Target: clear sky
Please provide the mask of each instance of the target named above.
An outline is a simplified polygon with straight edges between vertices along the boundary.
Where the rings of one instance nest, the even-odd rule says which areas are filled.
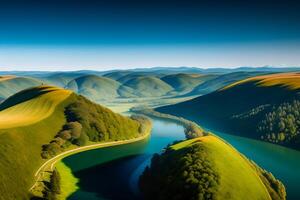
[[[68,0],[36,1],[15,1],[0,2],[0,70],[75,70],[82,69],[105,70],[114,68],[129,68],[163,66],[224,67],[253,66],[271,65],[276,66],[300,66],[300,1],[278,0],[269,0],[235,1],[223,0],[207,1],[169,0],[153,1],[147,0],[131,1],[127,0],[85,1]]]

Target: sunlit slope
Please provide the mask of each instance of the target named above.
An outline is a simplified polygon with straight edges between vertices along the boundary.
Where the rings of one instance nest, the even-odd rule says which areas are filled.
[[[53,113],[56,108],[56,106],[69,97],[72,92],[68,90],[65,90],[52,87],[42,87],[35,88],[41,93],[39,95],[38,92],[33,99],[22,101],[22,100],[26,95],[26,93],[31,93],[34,91],[31,89],[22,93],[22,95],[18,94],[18,97],[15,96],[8,100],[8,103],[11,99],[20,98],[21,103],[16,105],[9,107],[5,109],[0,112],[0,128],[3,129],[11,128],[21,126],[25,126],[36,123],[48,117]],[[3,105],[7,104],[7,102],[4,102]]]
[[[280,74],[275,74],[260,76],[253,77],[239,81],[238,81],[223,88],[221,89],[224,90],[229,89],[229,88],[240,85],[245,84],[248,82],[255,82],[257,86],[264,87],[278,86],[287,88],[291,90],[295,90],[300,88],[300,73],[278,73]]]
[[[1,118],[0,125],[0,175],[0,200],[15,199],[28,199],[28,190],[33,183],[35,170],[42,164],[41,151],[42,145],[50,142],[65,123],[64,108],[72,99],[71,92],[69,91],[53,87],[43,86],[22,91],[13,96],[0,105],[1,109],[0,114]]]
[[[248,160],[241,156],[241,154],[232,147],[225,143],[221,140],[213,136],[206,136],[195,139],[186,141],[173,146],[175,150],[181,149],[193,145],[200,145],[207,154],[207,159],[214,164],[214,168],[219,176],[219,180],[220,182],[217,191],[216,199],[235,199],[237,200],[242,199],[246,200],[247,199],[251,200],[260,199],[270,199],[270,195],[269,195],[265,186],[256,171],[252,167]]]
[[[238,200],[257,200],[284,199],[285,195],[284,188],[280,182],[273,178],[271,178],[274,184],[275,191],[262,173],[261,169],[253,164],[230,145],[215,136],[204,136],[199,138],[183,141],[171,146],[161,155],[157,156],[152,159],[151,167],[145,171],[141,179],[141,188],[145,195],[145,199],[153,199],[158,198],[163,200],[166,199],[217,199],[221,200],[225,199]]]
[[[206,94],[212,92],[221,88],[232,83],[251,77],[263,74],[266,74],[263,72],[246,72],[240,71],[242,72],[237,72],[229,73],[217,76],[214,78],[210,79],[199,85],[194,88],[190,93],[191,95],[200,94]]]
[[[181,103],[160,108],[158,110],[162,112],[170,113],[192,119],[197,121],[201,124],[225,131],[231,133],[239,135],[258,139],[299,149],[300,147],[300,118],[299,114],[300,104],[300,73],[279,73],[253,77],[229,85],[212,93]]]
[[[41,85],[41,81],[38,80],[33,78],[27,77],[19,77],[11,75],[7,75],[5,76],[0,76],[0,98],[4,99],[24,89],[36,86]]]
[[[76,148],[96,142],[103,142],[130,139],[138,137],[146,127],[142,126],[139,118],[134,119],[117,114],[106,108],[72,92],[72,91],[50,86],[40,86],[24,90],[10,97],[0,105],[0,195],[0,200],[17,199],[28,199],[29,189],[33,184],[36,170],[48,159],[71,148]],[[64,136],[58,135],[65,125],[72,123],[76,123],[82,125],[79,134],[77,142],[81,138],[82,143],[74,143],[63,139]],[[63,146],[66,142],[70,142],[68,146]],[[64,143],[56,143],[57,139]],[[45,149],[45,145],[49,147],[51,148]],[[54,154],[49,153],[51,151],[54,150]]]

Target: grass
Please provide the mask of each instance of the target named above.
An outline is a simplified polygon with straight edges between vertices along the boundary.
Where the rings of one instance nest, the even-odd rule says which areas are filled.
[[[170,85],[158,78],[153,76],[141,76],[143,77],[139,77],[133,78],[124,83],[124,85],[129,87],[133,89],[134,90],[134,94],[141,97],[147,97],[160,96],[167,95],[167,93],[172,91],[173,89]]]
[[[199,144],[203,147],[207,154],[207,159],[214,163],[215,169],[219,175],[220,179],[219,186],[217,192],[217,199],[228,199],[237,200],[242,199],[246,200],[247,199],[251,200],[260,199],[271,199],[269,194],[265,186],[259,177],[257,173],[253,168],[250,162],[246,159],[237,151],[232,147],[224,142],[220,139],[214,136],[207,136],[181,142],[175,145],[171,146],[172,149],[177,150],[183,149],[191,145]]]
[[[9,112],[14,113],[14,119],[22,121],[26,120],[27,125],[20,123],[11,121],[10,124],[2,115],[2,119],[7,121],[5,123],[1,122],[0,131],[0,155],[1,159],[0,166],[0,186],[1,200],[14,199],[28,199],[28,190],[34,182],[34,174],[37,169],[44,161],[41,157],[41,146],[44,144],[49,143],[65,123],[64,108],[70,100],[69,93],[62,93],[66,95],[63,99],[62,95],[59,91],[59,89],[55,89],[55,90],[46,94],[49,98],[48,100],[40,96],[31,100],[26,101],[27,107],[25,104],[13,106],[0,112],[0,116],[4,111],[6,116],[9,108]],[[43,105],[52,105],[51,113],[48,108],[45,118],[42,114],[38,115],[44,119],[38,121],[35,113],[31,119],[34,121],[27,121],[29,119],[22,119],[25,117],[24,112],[30,115],[31,109],[35,110],[38,105],[42,109]],[[61,94],[59,97],[58,93]]]
[[[56,108],[58,104],[67,99],[72,92],[67,90],[56,89],[52,91],[43,95],[38,96],[30,101],[25,101],[14,106],[7,108],[0,112],[0,128],[5,129],[12,128],[20,126],[27,126],[38,122],[43,120],[52,115]]]
[[[224,90],[225,90],[241,84],[246,83],[251,81],[255,81],[258,86],[266,87],[275,86],[282,86],[292,90],[295,90],[300,88],[300,73],[280,73],[276,74],[273,74],[258,76],[253,77],[239,81],[238,81],[223,88],[221,89]]]
[[[124,87],[118,82],[114,80],[109,78],[92,75],[86,75],[77,78],[69,82],[67,86],[69,88],[80,94],[85,96],[92,100],[99,101],[106,99],[112,99],[129,95],[130,97],[130,92],[132,92],[130,88]]]
[[[64,200],[79,188],[77,185],[78,181],[78,180],[72,173],[71,169],[65,165],[62,161],[60,161],[55,165],[61,177],[62,177],[61,182],[61,193],[62,194],[58,195],[58,200]]]
[[[35,195],[41,196],[42,183],[36,184],[36,171],[47,161],[41,157],[42,145],[49,144],[67,121],[65,113],[67,107],[77,102],[79,111],[84,108],[78,102],[82,98],[70,91],[55,87],[49,86],[40,86],[21,91],[9,98],[0,105],[0,181],[0,200],[15,199],[29,199],[29,189]],[[107,124],[120,123],[115,128],[122,131],[125,130],[133,134],[135,131],[130,132],[128,128],[131,125],[125,124],[129,119],[116,114],[105,108],[87,101],[85,106],[101,107],[101,113],[91,110],[88,113],[94,116],[99,121],[104,120],[100,117],[108,116],[110,120],[117,120]],[[67,176],[67,181],[63,183],[64,191],[62,195],[66,195],[74,190],[72,184],[68,185],[68,180],[74,180],[65,168],[59,164],[58,166]],[[133,140],[121,141],[122,138],[118,138],[118,143],[115,141],[113,145],[132,142],[140,138],[134,138]],[[95,147],[82,147],[82,151],[94,148],[98,145],[104,146],[110,144],[99,143],[95,143]],[[42,175],[37,177],[45,177],[47,181],[49,166],[46,171],[44,170]],[[70,146],[67,150],[76,148],[78,146]],[[132,121],[135,125],[137,122]]]

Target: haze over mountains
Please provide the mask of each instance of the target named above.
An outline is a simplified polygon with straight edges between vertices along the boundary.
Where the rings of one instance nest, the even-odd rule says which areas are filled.
[[[153,68],[126,70],[98,71],[87,71],[53,72],[27,72],[15,71],[0,72],[3,75],[1,79],[0,98],[2,100],[19,91],[33,86],[37,86],[42,84],[53,85],[69,89],[92,99],[96,101],[100,101],[123,98],[159,97],[190,96],[207,94],[236,81],[259,75],[271,73],[295,71],[300,70],[300,68],[277,68],[267,67],[255,68],[245,67],[233,69],[217,68],[205,69],[189,67],[171,68],[158,68]],[[7,74],[11,78],[5,78]],[[9,75],[14,75],[13,77]]]
[[[0,162],[1,179],[9,184],[1,184],[0,191],[6,194],[8,199],[25,197],[28,193],[28,189],[35,181],[34,171],[45,161],[64,151],[91,143],[121,140],[126,140],[139,137],[141,132],[145,132],[140,119],[124,117],[92,102],[111,102],[115,100],[126,100],[123,102],[139,100],[147,106],[155,100],[160,101],[160,105],[164,105],[163,99],[182,99],[180,103],[157,108],[158,111],[190,119],[202,125],[212,125],[217,128],[239,135],[282,145],[296,149],[300,149],[300,100],[300,74],[297,68],[293,68],[295,72],[290,72],[291,68],[285,68],[279,69],[267,68],[256,70],[251,68],[229,69],[216,69],[209,71],[196,68],[156,68],[141,70],[125,70],[104,72],[88,71],[62,72],[1,72],[0,83],[0,121],[1,155],[3,162]],[[255,174],[252,165],[247,164],[248,171]],[[16,173],[10,173],[11,168],[18,169]],[[254,179],[255,183],[260,184],[260,179]],[[18,189],[21,182],[25,186]],[[284,194],[276,199],[284,199]],[[221,172],[215,171],[218,175],[223,176]],[[262,191],[263,196],[267,195],[266,191]],[[42,196],[38,189],[37,196]],[[24,156],[18,155],[21,150]],[[192,100],[184,101],[186,97]]]

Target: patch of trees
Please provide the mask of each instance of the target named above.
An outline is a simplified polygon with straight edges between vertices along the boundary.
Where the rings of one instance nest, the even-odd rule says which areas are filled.
[[[272,199],[273,200],[282,200],[286,199],[286,193],[284,185],[271,174],[273,173],[268,172],[261,168],[253,162],[251,162],[252,166],[254,166],[254,167],[258,173],[262,181],[266,187]]]
[[[77,96],[76,101],[75,101],[66,107],[65,114],[68,121],[78,121],[82,126],[82,128],[88,137],[90,141],[96,142],[105,141],[111,141],[127,139],[133,138],[138,136],[138,129],[140,125],[139,122],[124,116],[114,113],[110,110],[100,105],[94,103],[82,96]]]
[[[61,194],[61,178],[59,173],[56,168],[51,172],[51,173],[49,181],[44,181],[44,185],[43,192],[42,196],[33,196],[29,199],[32,200],[58,200],[58,195]]]
[[[215,199],[217,190],[219,183],[219,176],[215,169],[213,164],[207,158],[207,154],[200,143],[197,143],[192,145],[175,151],[169,147],[162,155],[155,154],[152,158],[150,167],[147,167],[139,179],[139,184],[143,197],[150,200],[154,199],[165,200],[169,199],[184,200],[188,199],[192,200],[207,199]]]
[[[50,177],[50,181],[48,187],[47,186],[45,193],[44,191],[44,196],[46,200],[56,200],[58,199],[57,196],[58,195],[61,193],[60,182],[61,182],[61,178],[59,173],[55,168]]]
[[[132,115],[130,118],[134,120],[139,122],[139,125],[138,130],[139,134],[143,134],[147,133],[151,131],[152,123],[150,119],[143,115]]]
[[[71,145],[84,146],[90,141],[94,142],[111,141],[124,140],[137,137],[151,130],[151,121],[144,116],[139,116],[137,115],[130,118],[117,114],[106,108],[94,103],[82,96],[76,96],[75,100],[65,108],[65,114],[67,122],[57,134],[51,142],[42,146],[42,151],[41,156],[46,159],[50,158],[58,154]]]
[[[88,142],[88,138],[84,131],[83,132],[82,126],[79,122],[75,121],[71,122],[69,122],[64,125],[62,129],[50,143],[42,146],[42,158],[48,159],[56,155],[61,152],[72,144],[79,146],[84,146]]]
[[[204,129],[199,128],[199,126],[197,124],[193,123],[189,123],[185,125],[185,129],[184,131],[187,139],[191,139],[203,136],[206,133],[202,130]]]
[[[266,105],[261,105],[252,109],[249,110],[251,111],[246,112],[241,114],[235,115],[232,116],[233,119],[245,119],[255,116],[261,112],[265,110],[271,106],[270,104],[264,104]]]
[[[258,132],[261,133],[261,138],[264,140],[275,143],[300,144],[300,100],[294,100],[294,101],[281,104],[278,106],[273,106],[270,112],[266,113],[263,120],[258,124],[257,129]]]

